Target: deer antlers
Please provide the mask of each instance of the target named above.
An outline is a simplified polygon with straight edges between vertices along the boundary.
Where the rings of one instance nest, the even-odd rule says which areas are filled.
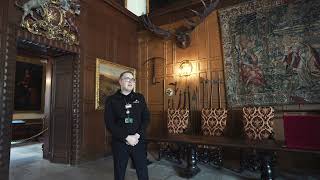
[[[210,3],[207,7],[207,4],[202,0],[201,1],[204,7],[204,9],[202,13],[200,13],[194,10],[190,10],[197,16],[198,20],[193,20],[190,18],[185,18],[187,25],[183,25],[178,28],[173,32],[161,28],[153,24],[152,23],[148,16],[146,15],[141,16],[141,20],[145,28],[154,34],[162,38],[166,39],[175,38],[175,39],[177,46],[183,49],[188,48],[191,42],[190,33],[194,30],[196,26],[203,22],[206,17],[216,8],[219,3],[220,0],[215,0],[213,3],[213,0],[210,0]]]

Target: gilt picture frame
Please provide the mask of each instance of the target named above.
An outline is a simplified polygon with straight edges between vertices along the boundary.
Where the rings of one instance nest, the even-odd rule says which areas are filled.
[[[106,97],[107,97],[113,94],[120,88],[119,83],[119,77],[121,73],[125,71],[129,71],[133,72],[134,76],[135,79],[136,77],[136,69],[122,65],[98,58],[96,60],[96,79],[95,100],[95,109],[98,110],[103,110]]]

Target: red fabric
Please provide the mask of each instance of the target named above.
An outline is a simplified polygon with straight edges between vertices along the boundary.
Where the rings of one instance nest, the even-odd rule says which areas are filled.
[[[284,130],[286,145],[289,148],[305,149],[316,150],[320,150],[320,115],[287,115],[285,116],[284,117]]]

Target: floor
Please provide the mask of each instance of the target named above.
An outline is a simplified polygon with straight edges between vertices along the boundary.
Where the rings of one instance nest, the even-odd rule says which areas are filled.
[[[78,180],[106,180],[113,179],[113,161],[111,156],[92,162],[90,162],[76,166],[57,164],[51,163],[48,161],[42,159],[42,155],[41,144],[38,143],[34,144],[28,144],[23,146],[13,147],[11,150],[10,180],[71,180],[75,179]],[[259,174],[245,173],[240,176],[232,171],[225,169],[218,170],[212,167],[202,165],[198,165],[202,171],[190,179],[195,180],[230,180],[253,179],[259,179]],[[154,162],[148,166],[150,180],[174,180],[185,179],[178,176],[178,173],[181,167],[165,160],[157,161],[152,160],[153,156],[151,153],[149,158]],[[301,180],[299,179],[313,180],[320,179],[320,176],[302,175],[297,174],[281,173],[276,179],[294,179]],[[126,174],[126,180],[137,180],[135,170],[131,168],[129,163]]]

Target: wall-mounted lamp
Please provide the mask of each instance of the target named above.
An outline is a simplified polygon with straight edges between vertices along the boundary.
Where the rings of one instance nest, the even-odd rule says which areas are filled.
[[[192,65],[190,61],[189,60],[185,60],[180,64],[179,68],[179,72],[180,76],[190,76],[192,72]]]

